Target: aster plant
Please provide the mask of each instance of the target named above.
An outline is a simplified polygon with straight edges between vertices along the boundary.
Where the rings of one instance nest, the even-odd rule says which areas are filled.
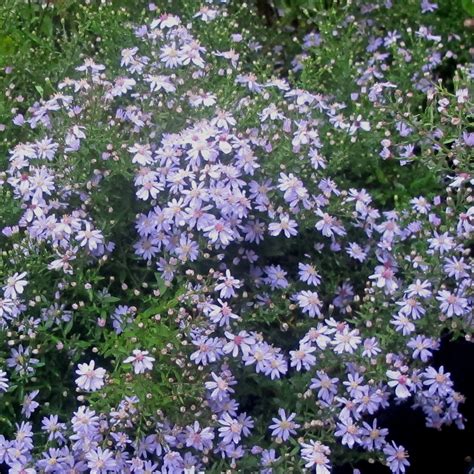
[[[440,39],[427,26],[419,29],[415,43],[401,44],[413,31],[383,31],[377,22],[378,9],[356,4],[348,21],[366,50],[341,91],[304,84],[305,62],[298,56],[292,65],[303,68],[303,79],[279,77],[282,47],[257,41],[250,30],[238,28],[243,6],[208,1],[180,14],[164,12],[166,4],[150,6],[146,24],[130,26],[135,42],[123,48],[112,69],[93,57],[83,58],[72,75],[58,82],[54,94],[15,114],[11,127],[18,127],[18,141],[10,144],[0,192],[8,209],[1,235],[0,284],[0,463],[12,472],[226,472],[313,472],[324,474],[348,460],[368,459],[382,463],[394,474],[403,473],[409,467],[409,454],[378,421],[383,410],[394,404],[408,404],[423,411],[428,427],[463,426],[462,398],[445,367],[430,364],[444,337],[472,339],[472,232],[474,228],[472,144],[469,86],[472,70],[459,64],[449,86],[437,81],[435,65],[449,54],[450,38]],[[431,179],[427,195],[404,186],[402,199],[379,189],[343,171],[363,154],[368,166],[381,170],[386,162],[402,173],[425,169]],[[385,77],[419,51],[417,41],[435,42],[437,56],[412,62],[408,79]],[[320,47],[324,38],[314,31],[303,39],[305,51]],[[427,23],[435,4],[413,2]],[[266,53],[271,51],[280,63],[268,68]]]

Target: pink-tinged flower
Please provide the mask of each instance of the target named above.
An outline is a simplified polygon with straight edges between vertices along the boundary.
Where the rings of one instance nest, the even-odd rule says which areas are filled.
[[[224,378],[219,376],[213,372],[210,373],[214,381],[205,382],[205,386],[208,390],[212,391],[210,395],[211,399],[219,401],[222,401],[228,398],[229,394],[235,391],[229,386],[236,383],[232,382]]]
[[[404,473],[407,465],[408,467],[410,464],[408,460],[408,454],[403,446],[397,446],[393,441],[392,444],[387,444],[383,450],[384,454],[387,456],[387,460],[389,467],[393,474],[397,474]]]
[[[342,354],[344,352],[353,353],[357,348],[361,342],[361,338],[357,329],[350,330],[346,327],[341,331],[337,331],[334,336],[334,340],[331,341],[331,344],[334,345],[334,352],[338,354]]]
[[[208,427],[201,429],[199,422],[195,421],[193,425],[186,426],[186,447],[191,447],[197,450],[202,451],[210,449],[212,446],[212,441],[214,438],[214,434],[212,428]]]
[[[324,445],[318,441],[311,440],[307,443],[300,443],[302,448],[301,453],[302,459],[306,462],[305,467],[309,468],[316,467],[316,474],[330,474],[331,470],[330,462],[328,457],[331,453],[330,448]]]
[[[143,373],[147,370],[152,370],[155,358],[151,356],[148,356],[149,352],[147,351],[142,351],[138,349],[134,349],[132,352],[133,355],[131,355],[122,362],[126,364],[130,363],[133,365],[134,373],[139,374]]]
[[[6,285],[2,287],[4,294],[5,298],[16,299],[18,295],[22,294],[28,282],[23,278],[27,275],[26,271],[21,273],[16,273],[12,276],[7,279]]]
[[[104,384],[104,377],[106,373],[105,369],[99,367],[95,369],[95,362],[93,359],[89,364],[86,363],[82,364],[78,364],[78,370],[75,371],[79,376],[75,381],[79,388],[86,391],[95,391],[101,388]]]
[[[215,291],[220,291],[220,298],[226,298],[224,299],[230,298],[236,295],[235,289],[239,289],[242,285],[241,281],[234,278],[231,274],[229,270],[226,270],[225,276],[221,276],[218,280],[220,283],[216,284]]]
[[[319,208],[315,214],[322,218],[315,225],[316,229],[320,231],[324,236],[328,237],[332,237],[336,234],[342,236],[346,234],[346,232],[343,227],[339,220],[333,217],[328,214],[323,212]]]
[[[153,159],[151,149],[149,144],[142,145],[135,143],[133,146],[128,148],[128,151],[134,155],[132,159],[132,163],[137,163],[143,166],[153,163]]]
[[[208,310],[206,310],[206,314],[212,322],[221,326],[229,326],[231,320],[235,319],[239,319],[239,316],[233,312],[231,307],[229,306],[227,302],[223,302],[220,298],[218,300],[219,305],[214,304],[210,304]]]
[[[280,418],[272,418],[273,424],[268,427],[272,430],[272,436],[279,438],[284,441],[287,441],[291,435],[296,435],[296,429],[301,426],[293,421],[296,416],[296,413],[291,413],[288,417],[284,409],[280,408],[278,412]]]
[[[440,303],[440,307],[441,311],[449,317],[451,317],[454,315],[458,316],[462,316],[465,312],[466,308],[468,307],[468,303],[467,299],[456,295],[446,290],[440,290],[436,298]]]
[[[223,350],[224,354],[229,354],[231,353],[233,357],[237,357],[239,351],[245,356],[249,354],[251,348],[256,342],[255,338],[249,334],[245,331],[241,331],[236,335],[233,334],[225,330],[225,336],[229,341],[224,345]]]
[[[296,295],[297,302],[303,313],[307,313],[312,319],[316,316],[321,316],[321,311],[322,303],[317,292],[309,291],[302,291]]]
[[[418,296],[425,299],[430,297],[432,293],[430,289],[432,284],[426,280],[422,281],[418,279],[416,281],[408,286],[407,295],[410,298]]]
[[[389,378],[388,384],[391,388],[395,387],[395,393],[397,397],[403,399],[407,398],[411,396],[410,390],[409,389],[412,385],[410,378],[406,375],[397,370],[398,371],[387,370],[386,374]]]
[[[89,222],[85,222],[85,230],[78,232],[76,237],[79,242],[81,247],[85,247],[86,246],[92,251],[96,250],[99,245],[103,244],[104,240],[102,233],[98,230],[93,230]]]
[[[222,220],[216,220],[210,225],[204,228],[204,235],[209,239],[211,243],[217,243],[225,247],[234,239],[234,233],[227,223],[221,219]]]

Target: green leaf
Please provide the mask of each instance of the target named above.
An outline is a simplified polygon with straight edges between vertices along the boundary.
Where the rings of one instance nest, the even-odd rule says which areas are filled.
[[[470,16],[474,16],[474,1],[472,0],[461,0],[461,4],[463,8]]]

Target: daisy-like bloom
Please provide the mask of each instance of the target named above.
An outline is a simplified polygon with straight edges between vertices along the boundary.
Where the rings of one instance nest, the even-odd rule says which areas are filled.
[[[219,376],[213,372],[211,374],[213,381],[205,382],[205,386],[208,390],[212,391],[210,396],[213,400],[222,401],[228,398],[229,394],[235,391],[229,386],[234,383]]]
[[[90,474],[105,474],[111,472],[117,472],[117,463],[114,457],[113,452],[107,449],[103,450],[101,447],[97,447],[95,450],[90,450],[86,455],[87,465],[90,470]]]
[[[66,424],[58,422],[58,415],[51,415],[48,417],[44,417],[42,420],[42,425],[41,429],[48,434],[48,441],[56,440],[60,442],[65,442],[65,438],[62,433],[62,432],[66,430]]]
[[[280,265],[273,265],[269,266],[265,266],[264,270],[268,276],[263,281],[270,286],[272,290],[278,288],[286,288],[288,285],[288,281],[286,278],[287,272],[282,269]]]
[[[439,396],[443,397],[452,391],[453,382],[450,379],[450,373],[445,373],[442,365],[437,372],[431,365],[422,373],[423,379],[423,384],[428,387],[428,391],[430,395],[434,395],[438,394]]]
[[[354,242],[350,242],[346,248],[346,251],[349,256],[354,259],[360,261],[358,262],[363,262],[366,260],[367,256],[367,252],[363,249],[356,243]]]
[[[237,419],[232,418],[228,413],[224,413],[221,419],[217,420],[221,426],[218,430],[219,431],[219,435],[222,439],[223,443],[228,444],[232,442],[238,444],[241,439],[243,426],[241,422]]]
[[[39,403],[34,400],[37,395],[39,394],[39,390],[35,390],[29,394],[24,397],[24,399],[21,413],[28,419],[30,418],[32,413],[38,408],[39,404]]]
[[[339,220],[333,217],[328,214],[323,212],[319,208],[315,213],[322,218],[315,225],[316,229],[320,231],[324,236],[328,237],[332,237],[336,234],[342,236],[346,234],[346,232],[343,227]]]
[[[468,303],[467,299],[456,295],[446,290],[440,290],[436,298],[440,303],[440,309],[446,316],[451,317],[454,315],[458,316],[462,316],[465,312],[466,308],[468,307]]]
[[[299,273],[299,279],[303,282],[307,283],[309,285],[317,286],[321,283],[321,279],[319,274],[314,266],[309,264],[298,263]]]
[[[102,233],[98,230],[92,229],[90,223],[86,221],[85,224],[85,230],[77,232],[77,238],[80,243],[81,248],[86,246],[92,251],[96,250],[99,245],[103,244],[104,240]]]
[[[422,281],[418,279],[416,281],[408,286],[406,293],[409,298],[412,298],[417,296],[425,299],[430,297],[432,293],[430,289],[432,283],[427,280]]]
[[[303,313],[307,313],[312,319],[316,316],[321,316],[321,311],[322,303],[317,292],[311,291],[302,291],[296,295],[297,302]]]
[[[101,388],[104,384],[105,369],[99,367],[95,369],[95,361],[93,360],[88,364],[86,363],[82,364],[78,364],[78,370],[75,371],[79,376],[75,381],[79,388],[86,391],[95,391]]]
[[[435,230],[434,237],[428,239],[430,249],[429,253],[439,252],[442,255],[447,252],[453,249],[455,245],[454,242],[453,237],[446,232],[440,235]]]
[[[126,364],[130,363],[133,365],[134,373],[139,374],[143,373],[147,370],[152,370],[155,359],[154,357],[147,355],[150,353],[147,351],[142,351],[138,349],[134,349],[132,352],[133,355],[131,355],[122,362]]]
[[[388,444],[384,447],[383,452],[387,456],[387,460],[389,467],[393,474],[397,474],[404,473],[407,465],[408,467],[410,464],[408,460],[408,454],[403,446],[397,446],[393,441],[392,444]]]
[[[364,348],[362,354],[363,356],[368,357],[373,357],[377,356],[377,354],[381,352],[381,350],[378,344],[379,344],[376,338],[372,337],[373,338],[368,338],[364,340],[363,346]]]
[[[417,335],[417,336],[411,339],[406,346],[414,350],[412,356],[414,360],[418,358],[423,362],[427,362],[432,356],[432,350],[437,348],[437,343],[433,340],[429,338],[425,337],[421,335]]]
[[[350,417],[344,417],[337,423],[336,430],[334,435],[338,437],[342,437],[341,441],[343,445],[347,445],[350,449],[353,447],[355,443],[361,443],[361,439],[360,437],[361,431],[358,425],[356,425]]]
[[[0,391],[5,392],[8,390],[9,386],[8,381],[7,374],[5,371],[1,370],[0,371]]]
[[[145,166],[149,164],[153,163],[153,159],[150,145],[148,144],[142,145],[135,143],[133,146],[128,148],[128,151],[134,155],[132,159],[132,163],[136,163]]]
[[[284,409],[280,408],[278,412],[280,418],[272,418],[273,424],[269,426],[269,429],[272,430],[272,436],[279,438],[283,441],[287,441],[291,435],[296,435],[296,429],[301,426],[292,420],[296,417],[296,413],[291,413],[288,417]]]
[[[215,220],[212,224],[207,226],[203,229],[204,231],[204,235],[209,239],[211,243],[217,243],[225,247],[234,239],[234,233],[227,223],[221,219],[219,220]]]
[[[216,284],[215,291],[220,291],[220,298],[230,298],[236,295],[235,289],[239,289],[242,285],[241,281],[234,278],[231,274],[229,270],[226,270],[225,276],[221,276],[218,280],[220,283]]]
[[[330,461],[328,457],[331,453],[330,448],[322,444],[318,441],[311,440],[307,443],[300,443],[302,448],[301,453],[302,459],[306,462],[305,467],[308,468],[313,468],[315,465],[316,474],[330,474],[331,468]]]
[[[313,390],[319,389],[317,395],[319,399],[327,403],[332,403],[333,400],[338,391],[337,384],[340,380],[337,378],[330,378],[325,371],[317,371],[317,378],[312,378],[309,388]]]
[[[238,319],[239,317],[237,314],[233,313],[232,308],[225,302],[218,298],[219,305],[214,304],[210,304],[208,310],[206,310],[206,314],[212,322],[221,326],[229,326],[232,319]]]
[[[21,273],[16,273],[12,276],[7,279],[6,285],[2,287],[4,294],[5,298],[16,299],[18,295],[22,294],[28,282],[23,278],[27,275],[26,271]]]
[[[411,394],[409,388],[413,385],[410,379],[407,375],[403,374],[398,370],[397,371],[387,370],[386,374],[389,378],[388,384],[391,388],[395,387],[395,393],[398,398],[403,399],[410,397]]]
[[[444,271],[449,277],[453,277],[457,280],[463,279],[469,276],[467,272],[470,266],[464,262],[464,257],[458,258],[454,256],[450,258],[445,258],[445,263],[443,267]]]
[[[297,224],[295,220],[290,219],[287,214],[280,215],[280,222],[270,223],[268,229],[271,236],[278,236],[282,232],[284,233],[285,237],[289,238],[293,236],[297,235],[298,231],[297,230]]]
[[[342,331],[338,331],[335,333],[334,340],[331,341],[331,344],[335,346],[333,351],[338,354],[342,354],[344,352],[353,353],[357,348],[361,342],[361,338],[357,329],[350,330],[347,326]]]
[[[186,428],[186,447],[191,447],[197,450],[202,451],[211,449],[212,445],[212,441],[214,438],[214,434],[212,428],[208,427],[201,429],[199,422],[195,421],[193,425],[188,425]]]
[[[248,355],[251,350],[251,346],[253,346],[256,342],[255,338],[245,331],[240,331],[236,336],[228,331],[225,331],[225,336],[229,341],[224,345],[223,350],[224,354],[232,354],[233,357],[237,357],[238,353],[241,352],[244,356]]]
[[[377,419],[374,419],[372,425],[368,424],[367,422],[363,422],[361,430],[362,446],[369,451],[380,450],[386,443],[385,438],[388,434],[388,429],[384,428],[379,428],[377,425]]]
[[[310,370],[312,366],[314,366],[316,362],[316,357],[311,354],[317,349],[307,344],[301,344],[298,350],[290,351],[291,363],[291,367],[296,367],[296,371],[301,371],[303,366],[306,370]]]

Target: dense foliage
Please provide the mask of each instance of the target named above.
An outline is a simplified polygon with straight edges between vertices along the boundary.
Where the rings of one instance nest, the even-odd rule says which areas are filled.
[[[7,2],[1,9],[0,84],[6,92],[0,102],[0,249],[0,466],[11,472],[162,472],[304,472],[329,473],[334,466],[366,459],[386,465],[387,472],[403,473],[410,464],[407,451],[377,419],[380,411],[403,402],[423,411],[428,427],[463,426],[462,397],[444,367],[431,364],[443,338],[471,338],[473,330],[472,244],[474,231],[471,76],[463,3],[416,1],[355,2],[246,3],[229,1],[117,2]]]

